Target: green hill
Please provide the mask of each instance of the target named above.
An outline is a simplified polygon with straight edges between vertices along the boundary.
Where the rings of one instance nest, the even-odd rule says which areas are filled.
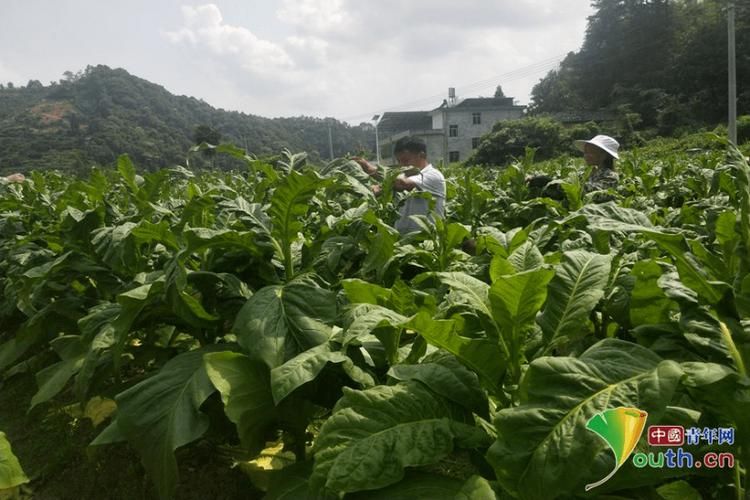
[[[119,154],[128,153],[140,168],[152,169],[184,162],[186,152],[195,142],[195,132],[198,127],[209,127],[220,134],[221,141],[235,144],[257,155],[276,154],[284,148],[294,151],[307,151],[313,158],[328,157],[328,123],[331,123],[334,156],[361,150],[374,150],[374,133],[370,125],[350,126],[337,120],[308,117],[278,118],[271,119],[239,112],[217,109],[193,97],[175,96],[162,87],[132,75],[125,70],[99,65],[75,74],[66,71],[65,78],[46,86],[32,79],[25,87],[0,86],[0,173],[52,168],[70,171],[84,171],[94,164],[111,164]]]

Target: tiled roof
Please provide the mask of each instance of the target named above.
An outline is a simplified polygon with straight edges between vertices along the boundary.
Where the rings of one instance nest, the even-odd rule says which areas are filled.
[[[409,130],[428,130],[432,128],[432,119],[427,111],[410,111],[408,112],[385,112],[378,124],[378,130],[384,133],[394,133]]]
[[[509,107],[513,106],[513,97],[499,97],[483,98],[467,98],[462,100],[453,107],[455,108],[502,107]]]

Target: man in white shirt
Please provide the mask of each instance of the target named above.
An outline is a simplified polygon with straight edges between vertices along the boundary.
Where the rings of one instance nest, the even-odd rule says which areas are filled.
[[[427,160],[426,153],[426,143],[421,138],[408,136],[398,140],[394,147],[394,156],[399,165],[403,167],[412,167],[414,171],[408,175],[402,174],[395,179],[394,190],[404,192],[415,191],[431,193],[434,203],[434,210],[430,211],[430,203],[428,199],[421,197],[408,196],[400,209],[400,217],[394,226],[402,235],[419,230],[419,226],[409,217],[413,215],[425,215],[432,221],[434,213],[443,218],[446,188],[444,175]],[[368,175],[373,176],[377,173],[377,167],[361,158],[354,158]],[[374,185],[373,190],[377,195],[381,189],[379,185]]]

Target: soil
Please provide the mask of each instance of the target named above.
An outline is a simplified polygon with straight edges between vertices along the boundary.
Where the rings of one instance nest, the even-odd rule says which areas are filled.
[[[0,430],[6,433],[14,452],[31,482],[22,489],[23,497],[39,500],[158,500],[155,487],[145,473],[137,454],[125,443],[94,449],[87,446],[105,428],[106,422],[95,428],[89,419],[76,419],[52,404],[40,405],[28,413],[31,398],[36,391],[36,385],[32,375],[22,374],[0,383]],[[180,479],[175,498],[190,500],[259,499],[264,494],[254,488],[248,477],[217,451],[214,444],[204,439],[177,451]]]

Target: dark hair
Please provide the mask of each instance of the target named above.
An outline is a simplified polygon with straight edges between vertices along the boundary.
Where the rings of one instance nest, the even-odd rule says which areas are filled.
[[[426,155],[427,149],[426,142],[421,138],[413,136],[406,136],[399,139],[394,146],[394,155],[404,152],[407,152],[415,154],[422,154]]]
[[[606,153],[605,159],[602,162],[602,166],[605,168],[612,170],[614,169],[614,157],[608,153],[604,152]]]

